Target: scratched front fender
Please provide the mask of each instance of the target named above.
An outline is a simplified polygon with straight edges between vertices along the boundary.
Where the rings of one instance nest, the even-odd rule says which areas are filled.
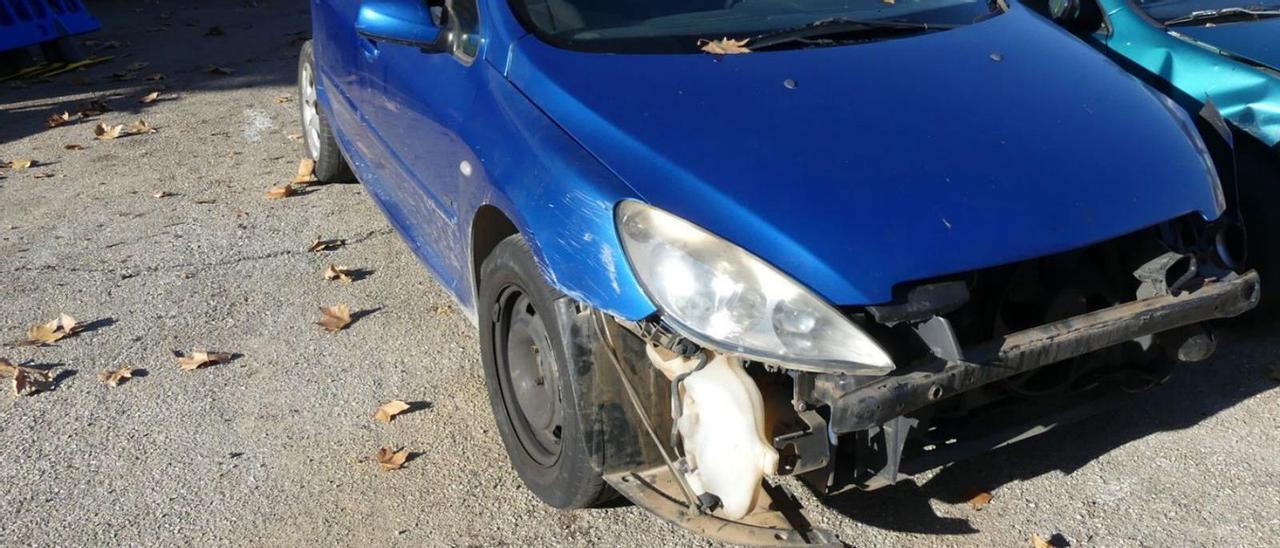
[[[621,318],[640,319],[654,312],[654,307],[643,293],[626,262],[614,223],[614,207],[619,202],[637,195],[494,71],[490,80],[477,99],[480,104],[463,137],[474,146],[481,168],[458,198],[464,211],[474,212],[486,205],[497,207],[515,223],[528,242],[548,281],[560,291]],[[463,234],[470,234],[473,216],[467,215]]]

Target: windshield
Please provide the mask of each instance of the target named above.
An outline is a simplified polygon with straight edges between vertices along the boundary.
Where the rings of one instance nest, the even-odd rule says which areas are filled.
[[[898,21],[951,27],[973,23],[1000,13],[998,0],[750,0],[511,0],[512,7],[529,30],[551,44],[568,49],[620,53],[667,53],[698,52],[698,39],[746,38],[803,26],[831,18],[883,21]]]
[[[1216,10],[1227,8],[1241,8],[1263,11],[1280,9],[1280,0],[1136,0],[1137,4],[1153,19],[1162,23],[1187,16],[1194,12]]]

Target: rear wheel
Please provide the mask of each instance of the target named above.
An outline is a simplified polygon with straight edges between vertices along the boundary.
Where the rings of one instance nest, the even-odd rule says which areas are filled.
[[[318,102],[317,79],[312,42],[307,40],[302,46],[298,67],[299,103],[303,137],[307,156],[315,162],[314,175],[321,182],[337,183],[353,181],[354,177],[341,153],[331,128]]]
[[[525,241],[517,234],[501,242],[483,262],[477,303],[486,382],[498,429],[512,464],[527,487],[549,505],[560,508],[578,508],[596,505],[612,497],[612,492],[602,479],[603,467],[600,445],[604,443],[602,430],[593,423],[599,405],[588,378],[595,373],[589,360],[570,348],[584,348],[582,341],[566,345],[573,308],[571,300],[546,284]]]

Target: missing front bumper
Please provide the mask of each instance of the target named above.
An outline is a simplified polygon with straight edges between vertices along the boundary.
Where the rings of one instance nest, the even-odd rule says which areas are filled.
[[[669,522],[709,539],[725,543],[752,546],[790,546],[835,547],[843,545],[832,532],[813,527],[801,513],[799,504],[783,490],[766,481],[765,486],[766,495],[760,509],[740,520],[725,519],[714,514],[691,509],[682,500],[678,483],[668,467],[660,466],[648,470],[610,474],[603,477],[611,486],[630,501]]]
[[[944,398],[1041,367],[1139,338],[1206,321],[1237,316],[1255,307],[1259,301],[1261,290],[1257,272],[1250,272],[1221,280],[1209,281],[1197,289],[1177,296],[1162,295],[1125,303],[1014,333],[978,346],[964,349],[962,359],[945,360],[931,357],[904,374],[891,376],[843,393],[829,384],[826,391],[831,409],[830,429],[840,434],[875,428]]]
[[[906,438],[918,422],[909,415],[944,399],[1003,379],[1129,341],[1215,319],[1237,316],[1255,307],[1261,292],[1256,272],[1212,280],[1197,280],[1196,289],[1173,296],[1165,293],[1023,330],[971,347],[933,348],[935,356],[891,376],[874,380],[838,375],[767,373],[788,380],[780,385],[789,394],[803,428],[790,432],[772,429],[774,447],[790,454],[791,463],[779,473],[800,476],[821,492],[830,492],[838,469],[851,469],[849,478],[866,490],[897,482]],[[599,313],[591,313],[588,330],[598,332],[608,343],[597,348],[598,362],[617,374],[618,404],[635,416],[636,449],[646,451],[605,470],[605,479],[632,502],[677,525],[712,539],[741,544],[823,545],[833,540],[829,533],[811,528],[787,495],[765,480],[768,501],[740,520],[729,520],[704,507],[683,483],[681,454],[666,442],[673,420],[668,408],[670,384],[647,363],[646,349],[659,341],[637,326],[614,322]],[[857,444],[838,443],[838,435],[856,432],[865,440],[875,436],[882,468],[874,459],[863,462],[860,455],[848,462],[836,457],[839,450],[859,451]],[[991,446],[1008,441],[981,440]],[[1163,285],[1161,291],[1178,291]]]

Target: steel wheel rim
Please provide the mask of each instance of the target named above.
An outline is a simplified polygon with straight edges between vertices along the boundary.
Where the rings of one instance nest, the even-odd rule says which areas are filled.
[[[562,404],[560,394],[559,372],[549,333],[540,315],[524,292],[513,287],[504,291],[499,301],[502,311],[496,330],[498,376],[507,413],[520,444],[531,459],[543,466],[550,467],[558,460],[561,450],[560,437],[562,429]]]
[[[320,146],[320,134],[316,87],[312,67],[307,63],[302,66],[300,84],[302,122],[306,144],[309,156],[313,159],[318,158]]]

